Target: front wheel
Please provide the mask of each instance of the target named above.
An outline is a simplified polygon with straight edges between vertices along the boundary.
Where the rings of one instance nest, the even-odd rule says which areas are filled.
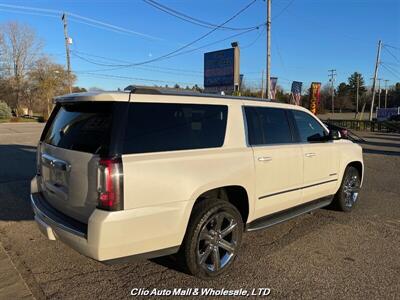
[[[194,206],[185,237],[179,253],[178,253],[188,272],[203,279],[210,279],[226,271],[232,264],[237,254],[241,241],[243,230],[243,222],[240,214],[236,207],[226,201],[218,199],[205,199]]]
[[[359,194],[361,182],[360,175],[357,169],[351,166],[346,168],[341,185],[336,195],[335,194],[334,204],[336,204],[337,208],[343,211],[347,212],[351,211],[354,206],[359,198]]]

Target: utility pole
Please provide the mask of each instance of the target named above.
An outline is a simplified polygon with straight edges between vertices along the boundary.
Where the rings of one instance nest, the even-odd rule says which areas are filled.
[[[264,96],[264,70],[262,70],[261,86],[261,97],[263,100]]]
[[[328,76],[330,77],[329,81],[331,82],[331,93],[332,101],[331,99],[332,105],[332,114],[334,114],[334,83],[336,74],[336,70],[334,69],[329,70],[327,71],[331,73]]]
[[[267,29],[266,31],[267,35],[267,48],[266,67],[266,98],[270,98],[271,96],[271,86],[270,82],[271,70],[271,0],[266,0],[267,8],[267,25],[266,23]]]
[[[356,116],[358,115],[359,109],[359,83],[360,75],[361,74],[357,73],[357,80],[356,95]]]
[[[63,13],[62,17],[64,30],[65,46],[66,50],[67,70],[68,80],[69,88],[69,92],[72,93],[72,81],[71,72],[70,55],[70,51],[69,46],[71,42],[71,41],[68,35],[67,24],[67,14],[65,13]]]
[[[381,108],[381,80],[383,79],[379,78],[377,79],[378,81],[378,108]]]
[[[378,45],[377,55],[376,60],[375,67],[373,84],[372,91],[372,97],[370,113],[369,120],[372,121],[374,109],[375,92],[376,88],[376,81],[378,73],[378,70],[380,62],[380,54],[381,50],[382,42],[383,41],[379,40]]]
[[[387,97],[388,93],[387,86],[387,82],[390,80],[384,80],[385,84],[385,108],[387,108]]]

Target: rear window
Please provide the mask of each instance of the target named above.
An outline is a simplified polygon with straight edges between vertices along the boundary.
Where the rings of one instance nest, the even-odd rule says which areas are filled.
[[[57,147],[96,154],[102,154],[108,152],[110,142],[112,118],[113,102],[107,102],[97,103],[95,102],[64,104],[60,106],[55,116],[44,137],[44,142]]]
[[[141,153],[182,150],[221,147],[224,142],[227,118],[227,106],[219,105],[183,104],[155,103],[131,103],[129,106],[129,112],[128,123],[125,131],[124,146],[124,153]]]

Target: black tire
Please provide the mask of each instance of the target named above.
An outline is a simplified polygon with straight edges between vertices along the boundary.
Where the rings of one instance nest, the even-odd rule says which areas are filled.
[[[348,166],[345,171],[342,181],[341,185],[334,198],[333,204],[338,210],[346,212],[350,212],[354,207],[358,201],[359,195],[360,185],[361,181],[359,171],[354,167]]]
[[[177,255],[177,259],[188,273],[203,279],[211,279],[227,271],[231,266],[237,254],[240,245],[244,226],[241,215],[235,206],[226,201],[215,198],[202,200],[194,206],[192,212],[183,242]],[[233,246],[230,252],[224,249],[228,245]],[[232,227],[232,231],[222,237],[229,230],[223,231],[228,228]],[[203,264],[200,259],[205,257]],[[216,263],[218,256],[220,263]],[[220,230],[218,228],[219,223],[221,223]],[[214,250],[216,246],[219,250]]]

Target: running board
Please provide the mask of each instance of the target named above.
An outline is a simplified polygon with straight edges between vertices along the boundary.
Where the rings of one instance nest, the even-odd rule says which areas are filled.
[[[314,210],[327,206],[331,203],[333,199],[333,195],[325,197],[303,204],[281,211],[259,218],[251,222],[246,225],[246,231],[254,231],[266,228],[277,224]]]

